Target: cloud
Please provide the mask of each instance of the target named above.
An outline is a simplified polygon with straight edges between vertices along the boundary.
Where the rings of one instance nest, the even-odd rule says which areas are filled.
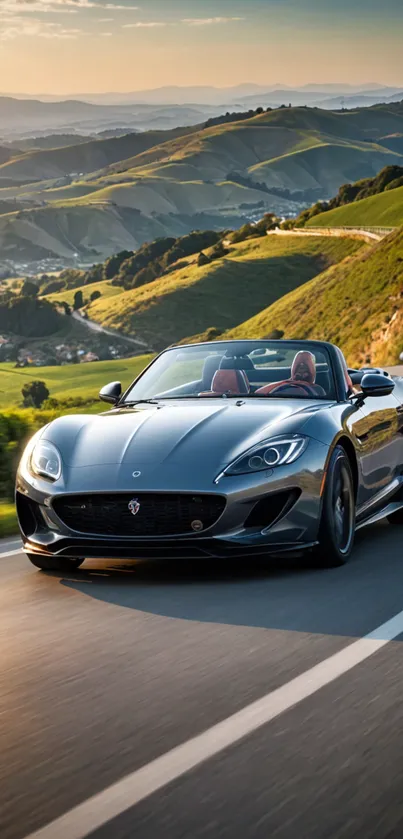
[[[104,37],[110,37],[112,36],[112,32],[103,32],[99,34],[101,35],[99,36]]]
[[[30,37],[37,37],[51,39],[74,39],[81,33],[81,29],[66,28],[57,23],[45,22],[41,20],[11,17],[4,21],[4,28],[0,28],[0,41],[14,40],[16,38],[21,36]]]
[[[125,24],[124,23],[123,28],[148,28],[163,27],[169,25],[165,22],[160,21],[158,22],[141,22],[140,22]]]
[[[98,22],[111,22],[115,19],[113,18],[100,18],[99,17]]]
[[[106,5],[96,0],[0,0],[0,17],[7,17],[14,14],[21,14],[37,12],[50,13],[76,13],[81,10],[93,9],[110,10],[138,11],[138,6],[127,6],[119,4],[108,3]]]
[[[191,26],[198,26],[216,24],[224,24],[237,21],[241,21],[246,18],[240,17],[211,17],[209,18],[188,18],[182,19],[182,23]]]

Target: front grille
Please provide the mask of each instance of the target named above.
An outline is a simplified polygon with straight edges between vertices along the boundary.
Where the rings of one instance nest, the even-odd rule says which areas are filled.
[[[135,495],[124,493],[113,494],[86,494],[62,497],[54,499],[53,504],[54,510],[67,527],[82,533],[101,534],[107,536],[155,536],[182,535],[203,531],[215,523],[225,508],[225,497],[214,495],[199,495],[168,493],[142,493]],[[139,506],[135,515],[129,510],[129,505],[134,510]]]

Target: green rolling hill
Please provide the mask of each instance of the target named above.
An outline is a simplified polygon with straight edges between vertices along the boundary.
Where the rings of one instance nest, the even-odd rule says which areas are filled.
[[[403,300],[401,293],[403,282],[403,227],[373,246],[366,247],[300,286],[258,314],[226,333],[225,337],[234,338],[263,337],[274,329],[282,330],[287,338],[314,338],[334,342],[342,348],[350,364],[396,364],[403,349]]]
[[[72,145],[43,150],[31,150],[14,155],[0,166],[0,188],[4,182],[10,182],[24,184],[56,178],[61,178],[72,173],[89,173],[118,161],[140,153],[156,145],[194,131],[194,127],[181,127],[173,129],[124,134],[126,135],[100,140],[90,140]]]
[[[236,325],[247,316],[255,315],[264,307],[321,272],[324,268],[357,251],[363,244],[352,240],[323,237],[295,237],[291,236],[274,236],[248,240],[232,247],[227,256],[201,267],[194,262],[155,281],[112,297],[102,297],[91,304],[87,310],[90,319],[145,341],[151,346],[159,349],[212,327],[222,331]],[[83,293],[87,297],[92,285],[83,287]]]
[[[82,261],[97,260],[122,248],[135,249],[143,242],[164,234],[179,235],[197,227],[232,227],[258,205],[261,210],[287,214],[297,210],[298,205],[289,200],[293,192],[315,191],[319,198],[330,197],[343,182],[375,175],[383,166],[403,163],[403,154],[383,143],[386,137],[403,135],[403,104],[397,103],[342,112],[325,111],[318,108],[281,108],[240,120],[207,127],[182,128],[163,132],[147,132],[44,151],[29,151],[0,165],[0,201],[15,198],[24,202],[25,209],[0,216],[0,249],[12,259],[37,259],[53,255],[69,261],[76,253]],[[248,181],[243,187],[236,179],[238,174]]]
[[[364,226],[395,227],[403,225],[403,186],[359,200],[314,216],[306,222],[306,227],[345,227]]]

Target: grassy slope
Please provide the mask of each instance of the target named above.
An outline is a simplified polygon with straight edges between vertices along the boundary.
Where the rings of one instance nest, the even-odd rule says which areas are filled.
[[[118,380],[126,387],[145,366],[152,356],[146,355],[112,361],[95,362],[79,365],[72,365],[36,368],[15,368],[12,363],[6,363],[0,364],[0,408],[8,408],[21,405],[21,390],[24,384],[32,380],[39,380],[44,381],[48,388],[51,396],[57,399],[66,399],[70,397],[78,397],[86,399],[96,398],[100,388],[109,381]]]
[[[23,259],[38,259],[46,257],[51,253],[63,258],[72,257],[78,250],[85,255],[87,262],[105,258],[113,252],[125,249],[132,250],[137,248],[145,241],[150,241],[160,236],[169,235],[180,235],[188,229],[182,230],[174,218],[168,218],[163,225],[155,219],[144,215],[135,210],[125,207],[118,208],[107,205],[74,206],[70,208],[68,204],[58,207],[51,206],[21,213],[14,213],[0,216],[0,253],[7,253],[8,258],[13,258],[19,261]]]
[[[104,280],[99,282],[85,285],[69,290],[52,293],[44,296],[51,302],[59,303],[64,301],[72,305],[74,301],[75,294],[79,287],[82,292],[85,300],[90,298],[90,295],[95,291],[100,291],[103,298],[107,299],[121,293],[122,291],[121,287],[115,286],[108,280]]]
[[[356,251],[363,244],[348,239],[314,238],[290,237],[267,237],[246,241],[232,248],[228,256],[203,267],[191,264],[150,284],[123,293],[111,299],[94,301],[88,311],[90,318],[103,324],[150,341],[153,347],[162,348],[187,336],[197,334],[212,326],[224,330],[257,313],[264,307],[317,274],[325,267]]]
[[[333,342],[341,346],[350,364],[366,362],[376,364],[395,364],[403,347],[403,300],[401,293],[403,282],[403,228],[377,244],[363,249],[355,255],[332,267],[306,284],[287,295],[254,317],[228,332],[227,337],[235,338],[262,337],[275,328],[284,330],[285,337],[306,338],[310,337]]]
[[[403,186],[346,205],[315,216],[309,220],[306,226],[331,227],[354,226],[396,226],[403,225]]]
[[[195,172],[195,180],[179,181],[158,177],[142,178],[122,184],[114,184],[100,188],[83,196],[66,201],[58,201],[53,205],[70,209],[75,206],[90,206],[100,202],[112,201],[118,206],[137,208],[147,215],[153,212],[166,214],[171,213],[180,213],[189,214],[235,207],[244,202],[253,203],[264,200],[269,204],[270,198],[263,192],[231,182],[207,183],[197,179],[197,172]]]
[[[101,140],[90,140],[85,143],[47,150],[39,151],[31,151],[15,156],[9,161],[0,166],[0,181],[12,179],[16,182],[25,183],[30,180],[42,180],[50,178],[61,177],[72,172],[90,172],[118,161],[140,153],[162,142],[194,132],[195,127],[180,127],[174,129],[131,133],[118,137]]]

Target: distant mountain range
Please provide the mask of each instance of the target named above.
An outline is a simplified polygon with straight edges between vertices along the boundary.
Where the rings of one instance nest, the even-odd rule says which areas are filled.
[[[326,109],[334,109],[364,107],[384,102],[395,102],[403,99],[403,84],[401,88],[381,87],[352,92],[335,88],[332,92],[319,88],[311,91],[304,88],[292,89],[285,88],[262,92],[244,97],[239,100],[244,106],[255,107],[261,105],[265,107],[277,107],[282,104],[290,104],[294,106],[303,105],[314,106]]]
[[[195,105],[156,105],[140,103],[136,104],[98,104],[76,99],[68,99],[56,101],[44,101],[36,99],[20,99],[0,95],[0,129],[3,139],[12,140],[31,136],[37,133],[72,132],[91,134],[102,131],[115,130],[122,126],[129,130],[142,130],[174,128],[179,125],[189,125],[204,121],[220,113],[222,109],[206,104],[201,106]]]
[[[358,94],[390,96],[403,90],[403,85],[394,87],[373,83],[354,85],[343,83],[317,84],[313,83],[295,87],[282,84],[266,85],[251,83],[246,83],[228,87],[200,86],[166,86],[144,90],[125,92],[86,93],[64,95],[3,93],[4,96],[20,99],[34,99],[46,102],[59,102],[69,100],[78,100],[100,105],[155,104],[198,104],[223,105],[238,102],[245,102],[251,97],[260,98],[271,94],[273,102],[280,104],[282,95],[289,95],[301,96],[301,100],[291,104],[309,104],[315,99],[323,99],[328,97],[351,96]]]
[[[245,84],[227,88],[203,87],[167,87],[128,93],[84,94],[77,96],[43,97],[0,95],[0,126],[3,139],[10,140],[24,139],[42,133],[71,133],[92,134],[116,129],[137,130],[166,129],[200,123],[225,111],[254,109],[259,106],[276,108],[283,104],[295,106],[313,106],[331,110],[369,106],[382,102],[395,102],[403,99],[403,88],[378,85],[349,86],[344,84],[310,85],[295,88],[279,85],[267,87],[255,84]]]

